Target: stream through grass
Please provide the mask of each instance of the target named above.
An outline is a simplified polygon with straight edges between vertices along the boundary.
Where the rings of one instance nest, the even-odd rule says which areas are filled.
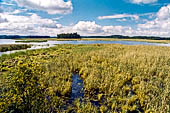
[[[85,103],[89,102],[98,109],[98,112],[100,113],[102,112],[99,112],[101,108],[102,105],[107,106],[107,110],[105,111],[112,110],[106,105],[105,104],[106,98],[105,100],[104,96],[101,97],[101,101],[96,100],[92,100],[85,97],[85,92],[83,83],[83,79],[81,78],[79,74],[73,74],[72,77],[72,86],[70,98],[68,104],[69,102],[69,105],[73,106],[75,103],[77,99],[78,101],[79,99],[80,103]],[[131,82],[127,82],[127,86],[131,89],[127,92],[127,98],[129,98],[129,99],[136,95],[132,88],[132,86]],[[144,113],[143,109],[142,109],[140,104],[138,102],[137,108],[130,113]],[[117,112],[119,112],[118,110]]]
[[[98,108],[100,108],[101,104],[100,102],[99,104],[99,101],[90,100],[86,98],[85,97],[85,93],[84,89],[83,80],[80,76],[79,74],[75,74],[75,72],[72,76],[72,86],[71,93],[70,97],[69,102],[70,105],[74,105],[75,101],[78,100],[82,103],[87,103],[88,100],[90,103]],[[103,105],[104,100],[102,103]]]
[[[83,81],[78,74],[73,74],[72,79],[72,89],[71,93],[70,102],[73,103],[75,99],[83,99],[84,95],[84,90]]]

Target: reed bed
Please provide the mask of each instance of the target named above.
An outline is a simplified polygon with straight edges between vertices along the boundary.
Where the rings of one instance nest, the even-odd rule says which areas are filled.
[[[14,42],[18,43],[37,43],[48,42],[48,40],[19,40]]]
[[[114,44],[95,44],[93,45],[57,45],[51,48],[38,50],[34,50],[7,55],[3,55],[0,59],[0,112],[9,112],[16,111],[14,112],[35,113],[39,112],[44,113],[49,112],[53,113],[60,112],[95,113],[101,112],[102,113],[130,113],[134,112],[143,113],[166,113],[170,112],[170,69],[170,47],[144,46],[141,45],[137,46],[133,46]],[[72,78],[72,73],[78,73],[84,82],[84,95],[83,100],[77,99],[71,104],[68,103],[71,94]]]
[[[9,44],[5,45],[0,45],[0,52],[3,52],[15,50],[19,50],[24,49],[31,48],[31,45],[23,44]]]

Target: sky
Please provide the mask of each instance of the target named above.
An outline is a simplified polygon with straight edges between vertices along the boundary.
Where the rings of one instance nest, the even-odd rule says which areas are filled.
[[[104,36],[113,35],[142,36],[153,36],[170,37],[170,0],[0,0],[0,35],[44,35],[55,36],[61,33],[71,33],[76,32],[84,36],[94,36],[99,35]]]

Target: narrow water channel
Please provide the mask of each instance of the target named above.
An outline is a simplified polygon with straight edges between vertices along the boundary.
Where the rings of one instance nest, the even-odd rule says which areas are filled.
[[[78,99],[82,102],[86,102],[86,100],[84,96],[84,90],[83,79],[77,74],[73,74],[72,79],[72,89],[70,98],[69,103],[73,105],[76,98],[77,99]],[[99,102],[97,101],[90,100],[91,103],[95,106],[100,107],[101,106]]]
[[[75,99],[83,99],[84,95],[84,92],[83,81],[78,74],[73,74],[72,79],[72,89],[71,93],[70,102],[73,103]]]

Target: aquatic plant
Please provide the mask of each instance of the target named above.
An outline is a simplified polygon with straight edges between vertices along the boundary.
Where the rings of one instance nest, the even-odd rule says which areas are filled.
[[[46,49],[34,50],[4,56],[0,57],[0,108],[1,112],[9,112],[9,110],[19,110],[23,112],[30,112],[34,113],[39,112],[45,113],[46,112],[87,112],[116,112],[123,112],[127,113],[136,112],[144,112],[148,113],[155,112],[161,112],[166,113],[170,111],[169,105],[170,95],[169,97],[170,89],[169,91],[170,81],[170,47],[142,46],[133,46],[114,44],[95,44],[93,45],[57,45],[54,47]],[[73,104],[69,105],[69,100],[72,87],[72,73],[78,73],[83,80],[84,90],[84,97],[82,100],[76,99]]]
[[[37,42],[35,43],[47,42],[49,40],[19,40],[14,42],[19,43],[30,43]]]
[[[19,45],[15,44],[10,44],[8,45],[0,45],[0,52],[3,52],[15,50],[19,50],[24,49],[31,48],[31,45],[23,44],[17,44]]]

